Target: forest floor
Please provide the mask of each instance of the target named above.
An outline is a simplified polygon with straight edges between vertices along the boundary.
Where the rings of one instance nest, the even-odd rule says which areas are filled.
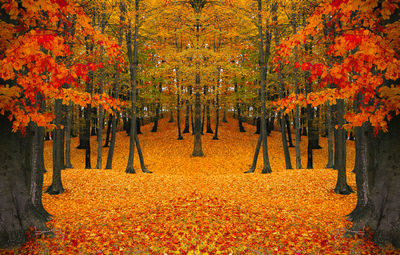
[[[222,123],[218,141],[212,140],[212,134],[205,134],[202,139],[205,157],[191,157],[194,136],[184,133],[184,140],[178,141],[176,122],[168,124],[168,119],[162,119],[157,133],[150,132],[152,124],[142,127],[143,134],[139,135],[146,165],[153,174],[143,174],[140,170],[139,161],[135,151],[135,169],[138,174],[126,174],[125,169],[128,157],[129,141],[125,132],[118,132],[113,170],[84,170],[84,150],[77,150],[78,138],[72,140],[72,163],[75,168],[62,171],[63,186],[66,190],[63,194],[54,196],[43,194],[43,204],[53,218],[48,224],[55,234],[53,238],[37,237],[20,248],[9,252],[17,254],[396,254],[400,253],[387,247],[378,247],[364,237],[362,233],[354,238],[341,237],[352,224],[345,219],[356,205],[356,193],[346,196],[333,193],[336,182],[337,171],[323,168],[327,162],[327,140],[321,137],[320,143],[323,148],[314,152],[314,169],[286,170],[280,133],[275,131],[268,138],[269,153],[273,174],[260,174],[262,167],[262,155],[255,174],[243,174],[250,167],[258,136],[254,134],[255,127],[244,123],[247,133],[238,132],[237,121],[229,118],[229,123]],[[354,142],[349,140],[347,150],[348,183],[355,190],[355,175],[351,173],[354,163]],[[51,184],[52,154],[52,141],[47,141],[45,147],[46,168],[49,172],[45,174],[44,189]],[[96,166],[97,141],[92,136],[92,167]],[[307,138],[303,137],[301,144],[303,166],[306,166],[306,146]],[[295,166],[295,148],[290,148],[292,163]],[[103,167],[105,166],[108,148],[103,149]]]

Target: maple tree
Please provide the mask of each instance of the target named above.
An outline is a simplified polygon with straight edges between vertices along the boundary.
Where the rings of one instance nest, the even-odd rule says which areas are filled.
[[[393,173],[398,172],[398,168],[394,162],[398,151],[393,143],[397,141],[399,99],[398,95],[399,63],[398,53],[399,23],[398,17],[399,7],[397,1],[351,1],[325,1],[315,11],[309,19],[307,26],[280,46],[281,56],[285,57],[289,56],[296,45],[309,43],[311,37],[319,43],[312,43],[322,56],[310,61],[313,54],[301,66],[302,70],[310,73],[309,80],[314,81],[318,80],[322,90],[308,94],[307,98],[291,95],[276,104],[292,108],[296,104],[308,103],[316,106],[324,103],[337,104],[338,116],[339,140],[345,141],[345,128],[349,128],[359,126],[356,138],[359,142],[358,149],[360,153],[359,164],[356,169],[359,203],[349,218],[354,222],[352,230],[357,231],[367,228],[374,234],[374,241],[383,244],[389,242],[398,247],[399,242],[398,225],[396,221],[399,204],[392,196],[396,196],[397,182],[393,178]],[[339,193],[347,193],[351,191],[346,183],[345,164],[345,154],[343,148],[339,148],[338,180],[335,191]],[[344,113],[344,100],[353,101],[358,106]],[[368,126],[374,126],[376,137],[368,134],[371,130]],[[388,194],[389,197],[382,198],[383,193]],[[386,214],[377,213],[385,210]],[[371,157],[372,152],[377,153]],[[382,222],[391,222],[387,224]]]
[[[47,230],[45,223],[49,218],[49,214],[43,209],[41,201],[43,170],[40,166],[40,142],[43,131],[40,127],[55,129],[56,142],[54,146],[53,184],[48,188],[49,192],[55,194],[62,193],[61,172],[63,157],[63,147],[61,117],[60,113],[62,102],[72,102],[83,106],[89,101],[96,105],[103,104],[106,109],[119,108],[120,102],[115,100],[111,101],[107,95],[91,95],[80,91],[78,79],[89,80],[88,71],[97,69],[97,65],[89,62],[85,64],[80,61],[74,61],[69,58],[72,54],[72,45],[83,48],[82,39],[90,36],[94,43],[103,45],[110,59],[117,58],[119,50],[115,44],[102,35],[91,26],[82,8],[74,2],[56,1],[1,1],[1,23],[2,27],[1,48],[1,65],[0,72],[1,84],[0,103],[2,134],[2,153],[5,157],[2,172],[9,178],[2,178],[2,194],[5,194],[4,201],[5,210],[2,210],[1,216],[4,221],[2,225],[0,242],[2,246],[21,244],[25,241],[25,231],[32,227],[43,231]],[[49,104],[55,99],[54,115],[49,107],[43,107]],[[72,17],[80,18],[78,23]]]

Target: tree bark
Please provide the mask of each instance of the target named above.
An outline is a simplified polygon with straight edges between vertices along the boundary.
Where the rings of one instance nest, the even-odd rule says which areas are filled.
[[[272,172],[269,160],[268,152],[267,139],[266,114],[266,108],[265,104],[266,98],[266,85],[267,63],[265,60],[268,60],[270,53],[270,39],[266,41],[265,59],[264,60],[263,44],[262,19],[261,13],[262,11],[262,0],[258,0],[258,21],[259,43],[259,56],[260,76],[261,94],[260,92],[261,102],[261,133],[262,139],[263,157],[263,161],[264,165],[261,173],[270,173]],[[268,33],[265,38],[271,38],[270,33],[267,28],[266,33]]]
[[[336,186],[334,190],[337,194],[347,195],[353,192],[351,188],[347,183],[346,166],[346,142],[345,131],[342,126],[344,125],[344,99],[337,99],[337,116],[339,128],[338,133],[338,160],[337,164],[338,170],[338,174]]]
[[[109,116],[109,119],[107,123],[107,128],[105,142],[104,147],[109,147],[110,137],[111,127],[113,119],[113,115],[111,113]]]
[[[178,138],[176,139],[180,140],[184,140],[183,139],[181,132],[181,128],[180,113],[180,93],[178,90],[177,101],[177,118],[178,134]]]
[[[130,130],[130,140],[128,162],[127,161],[126,173],[135,173],[133,162],[134,162],[134,146],[136,131],[136,93],[137,63],[138,59],[137,57],[138,47],[137,43],[138,36],[138,32],[139,12],[138,14],[139,6],[139,0],[135,0],[135,11],[136,9],[135,20],[133,42],[132,42],[131,23],[129,19],[128,24],[128,30],[126,35],[127,47],[129,63],[130,76],[131,92],[131,121],[132,119]],[[133,52],[132,49],[132,45],[133,43]]]
[[[216,122],[215,133],[213,137],[213,140],[217,140],[219,139],[218,136],[219,120],[219,97],[218,88],[217,86],[216,97]]]
[[[67,107],[66,114],[66,124],[65,128],[66,134],[65,153],[65,168],[73,168],[71,161],[71,127],[72,123],[71,116],[71,110],[72,104],[71,101]]]
[[[332,111],[332,107],[328,101],[327,112],[327,121],[328,145],[328,164],[327,162],[326,168],[333,168],[333,123],[332,116],[333,112]]]
[[[293,144],[291,130],[291,125],[290,123],[288,114],[285,114],[285,119],[287,131],[288,141],[288,146],[291,147],[296,147]]]
[[[194,128],[194,148],[192,154],[195,157],[204,156],[203,149],[202,151],[201,132],[201,109],[200,94],[199,90],[200,84],[200,74],[196,74],[196,82],[195,103],[195,107]]]
[[[396,115],[388,124],[388,132],[384,133],[380,132],[375,139],[367,135],[368,139],[374,139],[374,145],[375,151],[374,155],[365,157],[365,154],[369,155],[371,153],[363,151],[362,154],[363,161],[368,160],[370,156],[374,162],[366,162],[367,165],[372,166],[367,168],[368,175],[362,174],[363,178],[368,177],[368,182],[363,181],[357,184],[358,189],[360,184],[369,186],[363,188],[369,191],[367,204],[353,216],[353,225],[350,231],[364,231],[365,227],[369,227],[369,231],[373,233],[373,241],[381,246],[390,243],[400,249],[400,223],[399,219],[400,211],[400,125],[400,116]],[[361,169],[365,170],[365,161]],[[365,148],[365,141],[362,146]]]
[[[187,133],[191,132],[189,130],[190,127],[189,126],[189,113],[190,109],[189,102],[187,99],[186,104],[185,120],[185,127],[182,133],[184,134]]]
[[[116,136],[116,130],[117,122],[118,124],[120,117],[120,115],[117,111],[112,119],[111,133],[111,137],[110,144],[106,165],[106,169],[111,169],[112,167],[113,154],[115,146]],[[120,29],[118,35],[118,46],[122,46],[123,35],[123,31],[122,28],[125,21],[124,12],[125,14],[125,7],[123,1],[121,0],[120,3]],[[113,97],[117,99],[118,97],[119,99],[119,89],[120,75],[118,65],[116,62],[115,67],[115,79],[113,91]]]
[[[62,99],[56,99],[54,108],[55,112],[55,117],[54,124],[57,126],[54,132],[53,147],[53,167],[52,184],[47,188],[46,192],[51,195],[55,195],[63,193],[64,189],[62,183],[61,171],[62,167],[61,154],[63,153],[61,141],[61,131],[60,127],[61,123],[61,115]]]
[[[260,133],[257,143],[256,148],[254,155],[252,164],[249,170],[243,173],[254,173],[256,168],[257,162],[258,157],[262,141],[262,137]]]
[[[32,227],[41,232],[51,234],[46,224],[48,217],[42,210],[38,210],[38,206],[41,202],[40,174],[43,178],[43,173],[40,168],[37,159],[40,158],[38,148],[34,148],[36,156],[32,157],[35,161],[35,165],[26,165],[27,161],[27,149],[29,154],[33,152],[26,146],[28,137],[23,137],[19,134],[11,132],[12,124],[5,115],[0,115],[0,160],[1,164],[0,169],[0,203],[2,208],[0,211],[0,248],[11,248],[21,245],[26,242],[26,237],[25,233]],[[36,139],[42,139],[39,135]],[[37,140],[36,146],[40,142]],[[34,200],[36,205],[32,204]],[[32,166],[36,167],[33,170]],[[30,184],[34,181],[33,185]]]

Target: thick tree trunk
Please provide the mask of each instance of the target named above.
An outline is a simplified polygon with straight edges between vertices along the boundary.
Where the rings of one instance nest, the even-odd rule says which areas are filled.
[[[11,133],[12,123],[4,115],[0,115],[0,160],[1,164],[0,169],[0,204],[2,209],[0,211],[0,248],[9,248],[21,245],[26,242],[26,237],[25,233],[32,227],[41,232],[50,233],[46,225],[49,215],[40,210],[38,206],[41,202],[41,187],[40,178],[43,178],[43,173],[40,168],[40,164],[36,160],[40,158],[38,148],[33,148],[37,155],[31,158],[36,161],[34,170],[30,165],[26,165],[27,161],[27,154],[26,150],[28,150],[28,154],[32,153],[26,142],[30,137],[23,138],[20,134]],[[43,137],[35,137],[38,139],[43,139]],[[34,142],[37,146],[39,141]]]
[[[143,122],[141,117],[136,117],[136,133],[137,135],[142,134],[141,129],[141,123]]]
[[[51,215],[44,209],[42,201],[43,176],[44,172],[42,166],[44,164],[42,154],[43,156],[44,142],[43,138],[44,134],[44,127],[39,127],[35,124],[31,125],[33,131],[31,157],[31,162],[29,162],[31,167],[30,193],[32,204],[37,212],[42,216],[45,221],[51,220]]]
[[[347,183],[346,166],[346,142],[345,131],[342,126],[344,125],[344,99],[337,99],[337,118],[339,127],[338,134],[338,160],[337,164],[338,172],[337,183],[334,191],[339,194],[347,195],[353,192],[351,188]]]
[[[378,244],[383,245],[390,243],[400,249],[400,223],[399,219],[400,211],[400,126],[400,116],[396,115],[388,124],[388,132],[384,133],[380,132],[375,139],[374,145],[375,151],[374,155],[365,157],[364,153],[371,154],[368,152],[361,152],[363,161],[373,157],[373,162],[367,162],[371,167],[367,167],[368,175],[368,183],[364,182],[357,183],[357,190],[360,184],[369,186],[363,189],[368,189],[369,193],[367,204],[363,208],[353,215],[353,222],[352,231],[363,231],[367,226],[373,234],[373,241]],[[365,148],[365,142],[361,145]],[[361,169],[365,168],[364,163]],[[369,139],[374,139],[370,135]],[[364,174],[363,179],[367,176]]]
[[[354,169],[356,174],[357,196],[357,203],[355,208],[348,216],[348,220],[352,221],[357,214],[362,210],[363,210],[366,205],[368,201],[368,191],[369,193],[368,184],[368,167],[372,167],[373,160],[367,155],[374,150],[368,144],[368,140],[373,140],[372,134],[372,130],[369,124],[365,123],[360,127],[356,127],[357,132],[357,138],[359,145],[358,144],[359,156],[359,163],[358,167]]]
[[[62,146],[61,141],[61,131],[60,127],[61,123],[61,115],[62,99],[55,99],[55,117],[54,124],[57,126],[54,132],[53,149],[53,167],[52,184],[47,188],[46,192],[51,195],[55,195],[63,193],[64,189],[62,184],[61,171],[62,167],[61,154],[63,154]]]

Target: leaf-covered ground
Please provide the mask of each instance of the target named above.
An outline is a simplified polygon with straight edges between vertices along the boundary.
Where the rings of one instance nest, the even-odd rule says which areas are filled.
[[[153,174],[141,174],[138,158],[135,158],[135,168],[138,173],[129,175],[124,172],[126,165],[129,145],[125,131],[118,133],[113,170],[84,170],[84,151],[75,149],[79,139],[73,139],[72,162],[75,169],[63,170],[62,175],[65,193],[55,196],[44,194],[43,201],[46,209],[54,216],[48,224],[55,234],[54,238],[37,237],[16,251],[8,251],[17,254],[392,254],[400,252],[387,248],[380,248],[364,238],[361,233],[360,237],[346,239],[341,237],[350,224],[344,218],[355,207],[356,193],[347,196],[337,195],[333,191],[336,181],[336,171],[325,169],[327,154],[325,137],[320,142],[323,149],[314,151],[315,170],[285,170],[280,133],[274,131],[268,139],[273,174],[261,175],[262,156],[255,174],[244,174],[251,164],[257,139],[254,126],[246,125],[247,133],[239,133],[235,119],[222,124],[218,141],[212,140],[212,134],[203,135],[203,149],[206,156],[201,158],[192,158],[193,135],[185,133],[183,142],[177,140],[176,123],[168,123],[164,118],[161,122],[158,133],[150,133],[151,124],[142,128],[144,135],[140,135],[141,142],[147,167]],[[354,164],[354,144],[351,140],[348,144],[348,183],[355,190],[355,178],[351,171]],[[51,142],[46,142],[45,155],[49,173],[45,174],[44,189],[51,183]],[[92,136],[92,166],[95,166],[97,142]],[[306,136],[302,142],[302,151],[306,152]],[[294,165],[294,148],[290,148]],[[105,165],[107,148],[102,159]],[[306,165],[305,153],[301,162]]]

